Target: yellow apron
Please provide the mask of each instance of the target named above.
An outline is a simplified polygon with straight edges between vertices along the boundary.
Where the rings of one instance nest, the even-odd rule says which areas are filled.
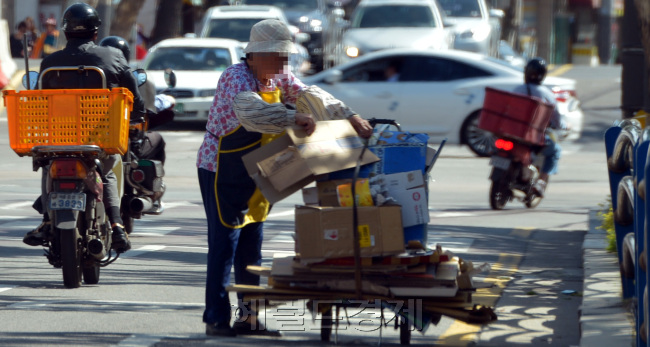
[[[217,155],[217,169],[214,189],[217,200],[217,207],[221,224],[229,228],[241,228],[250,223],[261,222],[265,221],[271,205],[262,194],[248,174],[242,160],[242,156],[282,135],[283,134],[262,134],[248,131],[240,125],[235,129],[219,138],[219,149]],[[266,103],[281,103],[281,91],[277,88],[271,92],[257,92]]]

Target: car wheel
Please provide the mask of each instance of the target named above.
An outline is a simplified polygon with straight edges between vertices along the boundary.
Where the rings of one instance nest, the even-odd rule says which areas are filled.
[[[466,120],[462,128],[461,135],[462,142],[468,145],[469,149],[478,156],[483,157],[491,156],[495,150],[495,143],[496,137],[491,133],[477,127],[480,114],[480,110],[471,114]]]

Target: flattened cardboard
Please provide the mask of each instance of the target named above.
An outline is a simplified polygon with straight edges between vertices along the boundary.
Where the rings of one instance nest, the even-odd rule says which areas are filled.
[[[295,214],[296,242],[301,260],[310,259],[324,259],[354,256],[353,239],[353,221],[352,208],[342,207],[296,206]],[[361,256],[372,256],[399,254],[404,252],[404,243],[401,216],[401,206],[386,206],[376,207],[358,207],[358,219],[360,234]]]
[[[318,121],[315,132],[309,136],[299,127],[288,128],[285,135],[243,156],[244,164],[249,174],[265,197],[272,203],[280,201],[316,179],[316,176],[335,171],[354,167],[363,149],[363,140],[358,136],[348,120]],[[365,151],[361,161],[362,165],[379,161],[378,157],[370,151]]]

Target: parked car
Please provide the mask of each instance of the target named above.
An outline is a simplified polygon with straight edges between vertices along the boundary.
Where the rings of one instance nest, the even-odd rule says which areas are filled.
[[[292,54],[290,62],[292,72],[297,75],[301,75],[310,69],[308,50],[301,43],[309,39],[308,35],[300,33],[298,28],[291,25],[280,8],[274,6],[250,5],[240,5],[238,6],[217,6],[209,8],[204,17],[200,32],[198,37],[222,38],[240,41],[243,49],[247,44],[250,37],[250,33],[252,26],[262,20],[269,19],[275,19],[279,20],[287,25],[293,33],[296,43],[297,53]]]
[[[485,0],[438,0],[438,2],[446,14],[446,18],[455,33],[454,49],[463,50],[487,55],[495,57],[498,55],[498,47],[501,33],[499,20],[493,20],[495,16],[502,16],[503,12],[498,10],[490,10],[487,5]]]
[[[176,98],[175,113],[174,121],[207,120],[209,110],[212,104],[218,80],[224,70],[234,63],[238,63],[244,54],[239,41],[227,39],[201,38],[174,38],[161,41],[150,49],[146,58],[142,62],[140,66],[146,70],[148,78],[154,82],[158,93],[168,88],[164,78],[164,69],[172,69],[176,72],[177,86],[164,92]]]
[[[389,48],[427,48],[437,50],[445,50],[453,47],[453,36],[444,28],[443,19],[435,1],[429,0],[362,0],[357,6],[352,15],[350,26],[343,35],[343,62],[371,52]]]
[[[308,84],[315,84],[347,104],[366,119],[371,117],[395,119],[407,131],[429,133],[431,142],[436,143],[447,137],[450,143],[464,143],[479,156],[489,155],[494,145],[494,136],[477,128],[478,119],[483,103],[486,86],[511,91],[524,81],[523,73],[504,61],[478,54],[454,50],[444,51],[409,49],[390,49],[366,54],[349,62],[301,79]],[[575,80],[556,77],[547,77],[544,83],[556,93],[560,111],[572,128],[572,139],[578,138],[582,130],[583,114],[575,92]],[[390,66],[397,66],[399,76],[396,82],[387,81],[385,71]]]
[[[275,6],[281,9],[291,25],[296,26],[300,32],[308,34],[310,38],[302,44],[306,47],[310,57],[310,61],[314,72],[321,71],[326,64],[326,60],[331,59],[328,55],[332,52],[330,47],[337,39],[336,34],[338,29],[336,25],[337,20],[336,16],[342,17],[343,13],[335,12],[336,6],[328,6],[327,0],[243,0],[246,5],[268,5]]]

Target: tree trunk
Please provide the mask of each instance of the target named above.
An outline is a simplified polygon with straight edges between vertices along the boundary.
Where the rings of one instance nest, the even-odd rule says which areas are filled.
[[[115,13],[112,19],[111,26],[110,35],[119,36],[125,38],[130,42],[134,42],[135,38],[132,36],[134,24],[136,24],[137,16],[141,9],[145,1],[146,0],[121,0],[115,11]]]
[[[182,0],[159,0],[158,7],[156,12],[155,23],[151,36],[151,46],[165,39],[182,36],[181,35],[182,6],[183,4]]]

